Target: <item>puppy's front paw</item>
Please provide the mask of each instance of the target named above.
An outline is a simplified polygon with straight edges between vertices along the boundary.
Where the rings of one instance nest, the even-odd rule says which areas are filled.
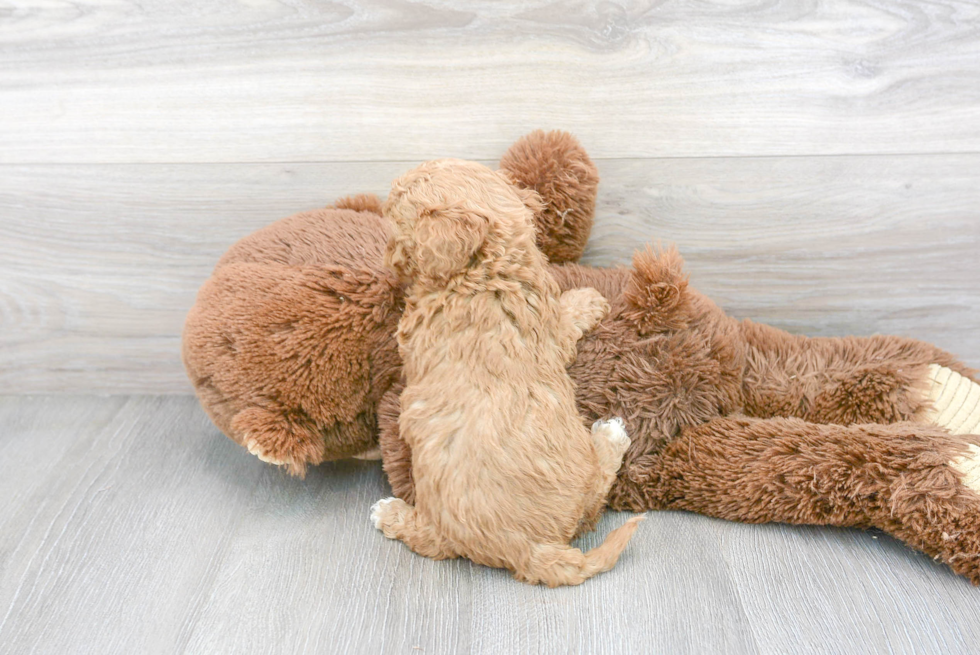
[[[609,303],[601,293],[592,288],[586,287],[566,291],[562,294],[561,301],[570,308],[575,325],[583,332],[588,332],[595,328],[604,317],[609,313],[610,307]]]
[[[620,452],[625,452],[631,443],[631,441],[626,431],[624,421],[618,416],[608,420],[599,420],[594,423],[592,427],[593,435],[605,437],[613,447]]]
[[[393,496],[390,498],[383,498],[371,506],[371,521],[378,530],[384,531],[384,527],[387,522],[386,519],[394,512],[393,504],[402,502]]]

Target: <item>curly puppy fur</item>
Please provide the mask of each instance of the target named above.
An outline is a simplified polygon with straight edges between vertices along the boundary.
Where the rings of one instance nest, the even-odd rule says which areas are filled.
[[[371,517],[387,537],[400,539],[419,554],[435,558],[463,556],[483,565],[508,568],[519,580],[553,586],[578,583],[613,566],[635,530],[639,516],[611,533],[600,547],[584,554],[567,543],[582,530],[594,527],[629,442],[620,421],[597,423],[590,434],[575,406],[574,390],[565,368],[574,358],[576,341],[608,312],[608,302],[594,289],[579,289],[561,294],[534,242],[533,215],[507,178],[479,164],[454,159],[426,163],[395,182],[382,212],[394,222],[385,263],[410,285],[397,335],[406,385],[401,397],[400,434],[412,450],[416,484],[414,507],[396,498],[376,504]]]

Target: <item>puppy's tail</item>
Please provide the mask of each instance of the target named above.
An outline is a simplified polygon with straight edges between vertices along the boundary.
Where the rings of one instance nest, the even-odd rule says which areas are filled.
[[[629,520],[623,525],[609,533],[601,545],[585,553],[568,545],[535,544],[531,546],[530,564],[527,570],[518,573],[516,577],[532,584],[543,583],[550,587],[565,585],[578,585],[596,574],[607,571],[613,567],[641,521],[645,520],[645,515],[640,515]]]

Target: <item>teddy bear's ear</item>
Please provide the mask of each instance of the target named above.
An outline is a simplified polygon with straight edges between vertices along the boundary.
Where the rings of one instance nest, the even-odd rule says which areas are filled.
[[[663,249],[658,246],[654,248],[648,246],[645,250],[637,252],[634,256],[631,278],[623,295],[627,305],[623,313],[624,317],[636,324],[639,334],[644,335],[667,332],[686,328],[693,318],[694,306],[692,294],[688,287],[688,279],[683,269],[683,260],[675,247]]]
[[[375,194],[357,194],[343,197],[337,200],[329,207],[337,209],[348,209],[359,212],[367,212],[380,215],[382,213],[380,200]]]
[[[456,204],[444,207],[427,208],[421,213],[415,225],[415,265],[422,274],[437,279],[447,279],[465,268],[476,253],[484,243],[489,232],[489,218],[474,207]]]
[[[535,190],[522,186],[520,182],[514,178],[513,174],[505,169],[497,170],[497,174],[506,180],[523,205],[531,212],[531,219],[536,235],[540,227],[538,218],[546,209],[545,205],[539,194]]]
[[[516,187],[534,191],[542,202],[539,208],[531,207],[535,215],[537,245],[552,263],[575,262],[581,257],[592,228],[599,177],[597,169],[580,143],[569,133],[557,130],[549,132],[538,130],[519,139],[501,158],[500,167]]]

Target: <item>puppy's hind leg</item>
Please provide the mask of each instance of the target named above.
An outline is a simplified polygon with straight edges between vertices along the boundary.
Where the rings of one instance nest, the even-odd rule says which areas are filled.
[[[610,489],[615,481],[626,451],[631,442],[627,435],[623,421],[619,418],[614,418],[608,421],[596,421],[592,427],[592,436],[599,463],[597,475],[593,482],[590,498],[575,534],[580,535],[593,530],[606,504]]]
[[[415,552],[420,555],[434,559],[444,559],[453,558],[457,555],[435,529],[416,508],[397,498],[392,497],[380,500],[372,506],[371,517],[374,526],[385,534],[387,538],[400,540]]]
[[[624,421],[617,417],[607,421],[601,420],[595,422],[592,427],[592,436],[604,476],[608,477],[610,486],[622,464],[623,457],[632,442],[626,432]]]

